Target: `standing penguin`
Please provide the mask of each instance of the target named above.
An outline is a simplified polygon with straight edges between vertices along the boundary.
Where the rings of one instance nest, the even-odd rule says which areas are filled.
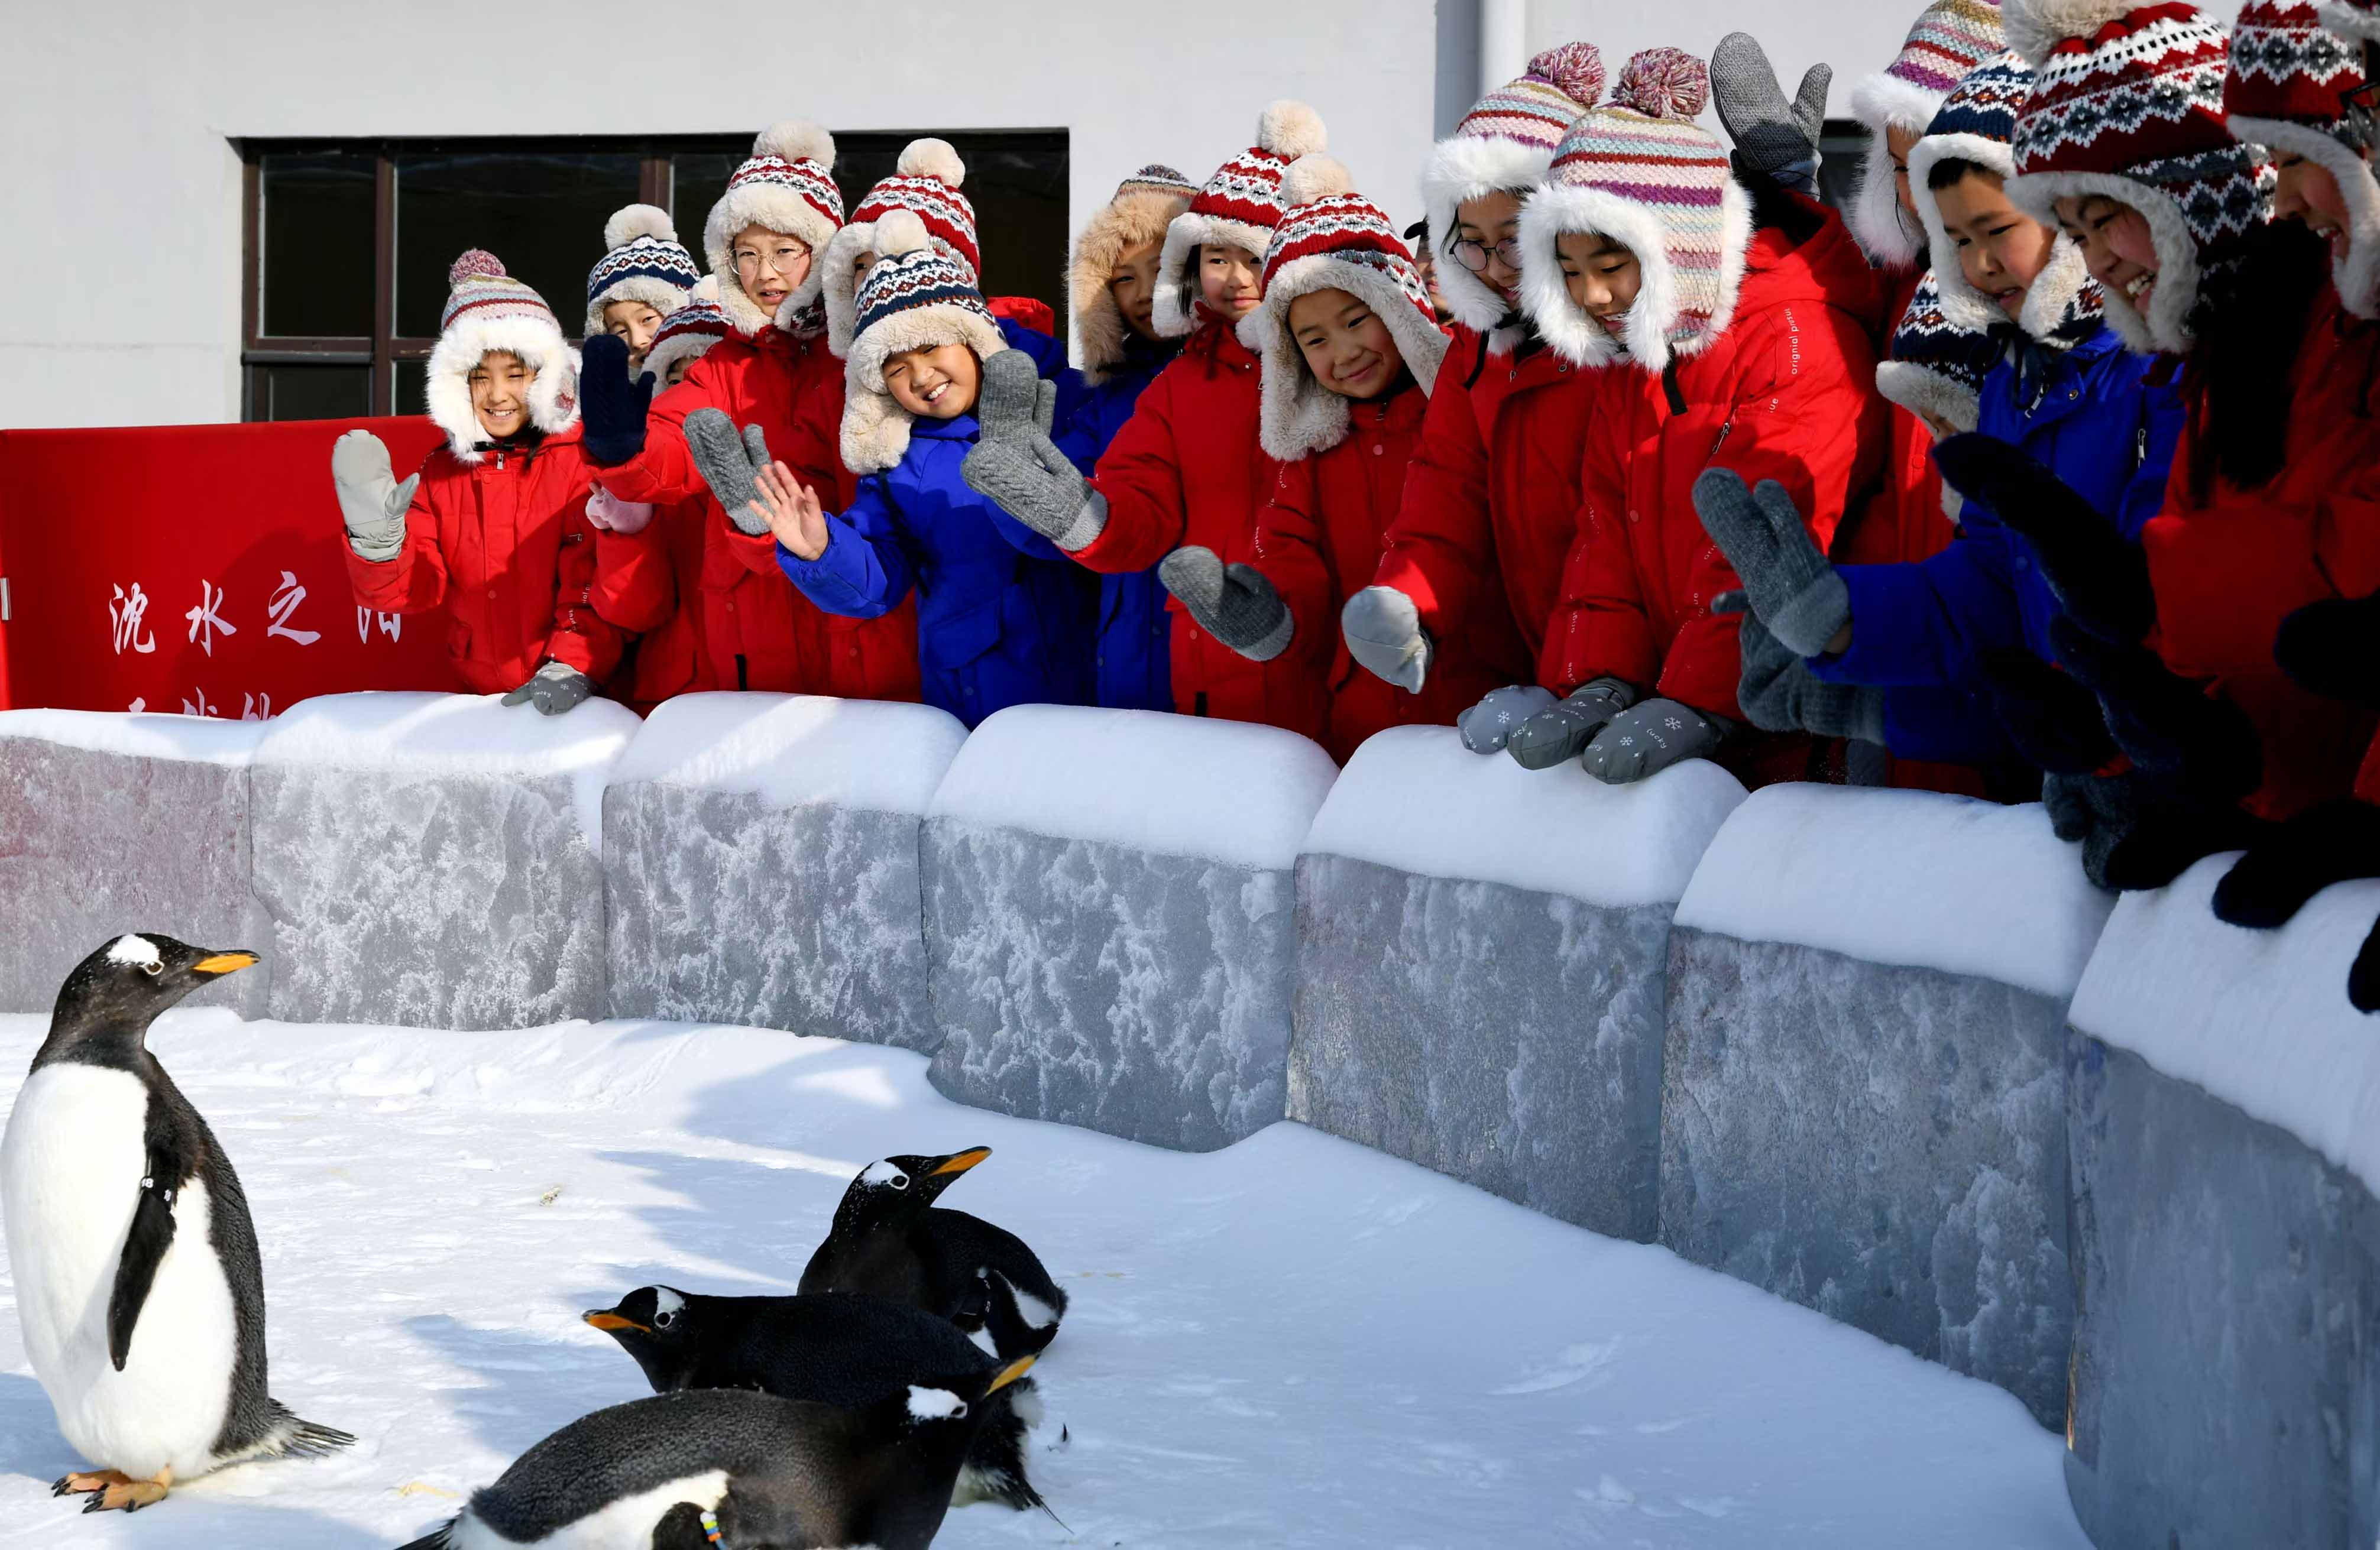
[[[67,1441],[99,1469],[58,1480],[53,1493],[90,1495],[85,1510],[136,1509],[162,1501],[173,1483],[245,1459],[323,1454],[354,1442],[350,1435],[300,1420],[268,1394],[262,1275],[255,1233],[238,1179],[211,1131],[144,1045],[152,1021],[200,986],[258,962],[248,951],[207,951],[159,935],[128,934],[91,954],[68,975],[0,1144],[0,1204],[26,1351]]]
[[[1031,1249],[1014,1234],[966,1213],[932,1205],[954,1180],[990,1156],[990,1148],[978,1147],[942,1156],[896,1156],[871,1164],[847,1187],[826,1239],[810,1258],[799,1283],[800,1292],[856,1291],[909,1303],[953,1321],[987,1351],[1003,1360],[1041,1351],[1052,1341],[1068,1302]]]
[[[513,1546],[576,1550],[646,1550],[685,1543],[697,1524],[708,1544],[796,1550],[867,1545],[879,1550],[924,1550],[939,1530],[971,1436],[984,1415],[983,1401],[1029,1369],[1030,1359],[962,1376],[914,1375],[898,1395],[861,1411],[720,1388],[668,1393],[593,1412],[535,1445],[450,1522],[402,1550],[493,1550]]]

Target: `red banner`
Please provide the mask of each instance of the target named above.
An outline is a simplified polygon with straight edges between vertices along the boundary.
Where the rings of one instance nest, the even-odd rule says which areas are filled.
[[[328,467],[333,441],[359,425],[387,442],[399,478],[416,469],[439,437],[426,418],[119,430],[0,431],[0,578],[5,578],[6,620],[0,624],[0,707],[181,712],[231,718],[264,718],[310,696],[362,689],[456,690],[436,617],[374,614],[354,603],[343,559],[345,533]]]

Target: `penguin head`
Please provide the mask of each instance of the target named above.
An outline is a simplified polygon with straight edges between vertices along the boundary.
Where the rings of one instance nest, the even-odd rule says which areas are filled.
[[[945,1156],[898,1155],[879,1160],[862,1170],[848,1187],[836,1213],[836,1229],[846,1232],[907,1222],[921,1215],[953,1181],[992,1155],[989,1147],[976,1147]]]
[[[697,1364],[704,1323],[701,1305],[709,1300],[654,1284],[629,1292],[612,1309],[589,1311],[582,1315],[584,1323],[609,1335],[636,1360],[657,1392],[668,1392],[686,1387]]]
[[[66,978],[55,1003],[49,1047],[128,1035],[137,1044],[152,1020],[202,986],[256,963],[260,956],[246,950],[203,950],[157,933],[128,933],[92,952]]]

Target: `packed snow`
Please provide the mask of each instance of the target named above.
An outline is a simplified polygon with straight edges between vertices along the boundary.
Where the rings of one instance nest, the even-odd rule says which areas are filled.
[[[2041,805],[2009,806],[1923,792],[1787,784],[1765,788],[1736,810],[1713,842],[1677,910],[1677,924],[1749,940],[1780,942],[1831,951],[1871,963],[1977,975],[2061,1000],[2073,995],[2114,902],[2086,880],[2077,847],[2057,840]]]
[[[995,1149],[947,1198],[1022,1233],[1074,1298],[1061,1333],[1037,1373],[1049,1406],[1031,1469],[1063,1523],[980,1504],[951,1515],[941,1546],[1390,1547],[1570,1546],[2086,1550],[2063,1496],[2060,1444],[2010,1397],[1652,1248],[1597,1238],[1365,1149],[1284,1123],[1220,1153],[1187,1156],[953,1106],[931,1093],[917,1054],[749,1030],[660,1023],[577,1023],[501,1035],[240,1022],[226,1011],[185,1009],[162,1021],[150,1041],[241,1168],[266,1254],[274,1393],[307,1418],[358,1433],[359,1447],[330,1460],[248,1466],[185,1485],[148,1512],[83,1517],[48,1482],[77,1465],[23,1357],[10,1282],[0,1278],[0,1545],[383,1550],[428,1529],[537,1439],[588,1411],[642,1392],[638,1368],[577,1315],[651,1281],[724,1292],[788,1291],[852,1174],[884,1154]],[[0,1105],[11,1104],[44,1020],[0,1017]]]
[[[608,778],[613,786],[643,781],[753,794],[780,809],[821,804],[921,817],[967,735],[962,723],[946,712],[929,706],[783,695],[710,693],[676,696],[657,708]]]
[[[0,738],[27,737],[83,750],[133,757],[238,767],[249,765],[268,724],[261,721],[235,721],[184,715],[108,712],[38,708],[0,711]]]
[[[1407,726],[1378,733],[1358,749],[1318,813],[1304,848],[1429,877],[1493,883],[1572,897],[1609,908],[1676,903],[1705,849],[1745,793],[1735,778],[1708,761],[1689,761],[1640,784],[1610,787],[1572,762],[1548,770],[1528,771],[1505,756],[1481,757],[1465,750],[1453,729]]]

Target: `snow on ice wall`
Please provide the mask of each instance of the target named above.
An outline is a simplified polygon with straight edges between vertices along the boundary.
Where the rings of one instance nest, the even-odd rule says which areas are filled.
[[[1687,889],[1670,942],[1669,1025],[1662,1120],[1661,1241],[1686,1258],[1738,1277],[2017,1394],[2046,1427],[2063,1426],[2072,1296],[2066,1237],[2065,1008],[2111,907],[2035,806],[2013,808],[1924,793],[1787,784],[1758,792],[1728,819]]]
[[[1537,773],[1465,751],[1452,729],[1414,727],[1382,733],[1359,749],[1324,803],[1299,859],[1296,1029],[1289,1067],[1289,1117],[1439,1170],[1555,1217],[1614,1236],[1649,1241],[1657,1230],[1665,986],[1670,914],[1706,844],[1745,793],[1733,778],[1709,763],[1686,764],[1636,788],[1608,788],[1573,765]]]
[[[966,734],[955,718],[930,707],[750,694],[682,696],[658,708],[610,778],[603,819],[611,1014],[729,1023],[854,1038],[931,1052],[941,1041],[929,1005],[919,860],[923,815]]]
[[[1326,754],[1305,739],[1270,728],[1136,712],[1021,706],[992,716],[967,740],[933,802],[925,834],[926,919],[932,1005],[944,1036],[930,1074],[943,1093],[971,1104],[1185,1150],[1220,1148],[1281,1118],[1292,1002],[1293,866],[1298,847],[1336,772]]]

